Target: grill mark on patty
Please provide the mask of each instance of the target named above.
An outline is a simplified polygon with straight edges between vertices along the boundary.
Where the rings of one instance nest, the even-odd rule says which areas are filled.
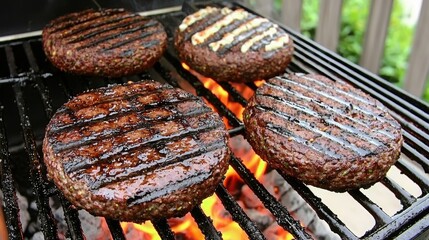
[[[372,103],[365,98],[355,92],[346,92],[341,89],[337,88],[336,87],[335,92],[335,93],[339,93],[346,97],[345,99],[351,98],[352,99],[358,102],[363,104],[365,106],[370,105],[383,112],[383,115],[385,110],[381,105],[380,105]],[[377,120],[390,123],[393,127],[396,122],[394,119],[389,119],[384,117],[384,116],[378,114],[374,114],[376,113],[369,110],[369,115],[374,116],[378,119]],[[329,89],[331,87],[330,86],[321,81],[317,81],[317,80],[306,76],[302,76],[303,79],[310,81],[319,85],[325,88]],[[363,108],[361,108],[363,110],[367,112],[368,112],[368,110]],[[353,106],[354,110],[355,106]],[[357,107],[360,108],[358,105]]]
[[[232,43],[226,45],[220,48],[217,52],[219,55],[223,55],[227,53],[229,51],[235,46],[239,44],[243,44],[245,40],[247,40],[252,37],[256,34],[263,33],[275,25],[271,22],[266,22],[255,28],[253,28],[248,31],[242,33],[235,37]],[[258,48],[254,50],[258,50],[260,48]]]
[[[219,55],[222,55],[226,53],[233,47],[239,44],[244,44],[243,41],[248,39],[258,33],[261,35],[271,27],[275,29],[276,33],[272,34],[271,33],[263,37],[264,41],[261,44],[261,39],[255,41],[250,45],[250,49],[256,51],[263,47],[268,45],[279,37],[286,35],[283,31],[278,28],[278,26],[270,22],[262,22],[255,26],[248,26],[249,28],[234,36],[231,43],[221,44],[213,49],[210,44],[226,40],[229,31],[231,37],[232,32],[249,23],[257,17],[253,14],[246,12],[247,15],[241,20],[242,13],[235,13],[238,11],[242,11],[242,9],[238,9],[226,15],[217,21],[209,22],[212,24],[203,23],[197,27],[199,31],[193,31],[191,38],[194,45],[194,40],[200,34],[207,34],[204,38],[198,40],[197,44],[203,46],[208,46]],[[213,34],[210,30],[215,26],[228,18],[234,19],[231,23],[224,25],[223,23]],[[185,35],[185,40],[188,40],[187,35]],[[257,43],[259,44],[255,47],[253,46]],[[204,32],[209,30],[208,34]],[[273,50],[277,49],[279,47],[275,47]],[[202,30],[200,26],[204,26]],[[272,51],[271,49],[266,51]]]
[[[183,112],[177,106],[182,103],[195,103],[195,99],[185,99],[179,101],[167,102],[160,108],[157,106],[146,108],[131,108],[123,111],[122,114],[110,115],[105,116],[105,118],[101,120],[87,122],[83,125],[79,124],[73,125],[68,125],[68,127],[60,129],[63,131],[58,131],[52,132],[50,129],[49,137],[53,138],[54,141],[62,141],[57,139],[67,139],[65,136],[72,134],[79,130],[80,131],[88,131],[92,128],[96,128],[97,130],[90,130],[94,135],[99,134],[107,130],[102,127],[100,128],[99,122],[108,125],[115,124],[118,126],[127,125],[123,127],[131,127],[130,121],[143,121],[154,120],[151,118],[161,119],[165,116],[151,116],[149,115],[155,111],[161,110],[165,110],[170,113],[174,113]],[[204,110],[205,111],[209,109],[208,107],[198,104],[194,104],[193,109],[189,111],[185,112],[185,114],[193,114]],[[67,116],[73,117],[73,122],[79,121],[74,114],[70,111]],[[149,116],[146,116],[147,113]]]
[[[120,100],[127,99],[136,95],[147,96],[154,94],[160,93],[164,90],[174,90],[173,86],[167,85],[155,84],[155,82],[150,82],[144,85],[136,83],[132,86],[138,86],[141,88],[131,89],[123,89],[121,85],[109,88],[103,88],[86,93],[84,93],[69,101],[65,106],[73,111],[77,111],[91,106],[95,106],[101,104]]]
[[[222,140],[219,140],[203,146],[200,145],[198,149],[190,149],[192,150],[181,154],[175,154],[172,156],[162,158],[151,162],[143,163],[139,164],[136,168],[128,168],[125,174],[119,175],[111,175],[105,172],[98,175],[95,181],[88,181],[88,185],[91,190],[96,190],[105,186],[111,184],[124,181],[135,176],[141,175],[148,172],[152,172],[153,170],[175,164],[184,160],[194,158],[202,155],[208,153],[215,151],[224,147],[225,146]]]
[[[138,26],[128,30],[124,31],[123,31],[119,34],[112,33],[111,35],[108,35],[101,38],[95,38],[95,41],[92,41],[76,48],[76,50],[80,50],[88,48],[94,47],[102,43],[107,42],[111,40],[125,40],[113,44],[109,47],[104,49],[100,49],[100,51],[106,51],[114,49],[127,44],[130,43],[149,37],[149,36],[163,32],[162,30],[158,30],[149,32],[144,32],[136,36],[126,39],[125,36],[128,35],[132,34],[149,27],[157,25],[156,24],[156,22],[153,22],[149,24],[145,24],[144,26]]]
[[[248,15],[248,17],[244,19],[237,19],[235,20],[230,24],[223,27],[218,31],[211,36],[207,38],[205,42],[200,44],[201,46],[205,46],[211,43],[216,42],[222,40],[225,36],[223,35],[230,33],[235,30],[241,26],[243,26],[252,20],[256,18],[256,16],[254,15]]]
[[[197,134],[208,132],[216,129],[222,127],[222,123],[215,124],[209,125],[204,125],[197,128],[188,128],[170,135],[169,136],[165,136],[158,134],[153,134],[150,139],[146,139],[145,141],[133,144],[123,144],[115,147],[110,151],[106,153],[96,157],[85,157],[81,156],[74,161],[64,162],[63,165],[64,171],[68,174],[72,173],[85,168],[106,162],[119,156],[119,155],[124,156],[125,153],[130,154],[141,149],[145,147],[154,147],[157,145],[163,144],[181,139],[192,135]]]
[[[271,82],[265,82],[266,86],[293,96],[299,99],[298,100],[298,101],[303,100],[310,102],[319,106],[325,109],[329,109],[329,111],[334,113],[341,117],[346,119],[350,121],[367,129],[371,130],[371,126],[363,122],[358,119],[353,118],[349,115],[345,114],[343,109],[338,108],[304,95],[300,92],[292,90],[293,89],[288,89],[280,85],[276,85],[275,83]],[[395,137],[392,133],[386,132],[388,131],[379,130],[378,132],[391,139],[395,139]],[[362,131],[361,135],[368,135],[367,133],[363,132]],[[382,138],[378,139],[382,142]],[[319,117],[324,117],[319,114]],[[371,116],[368,117],[372,117],[372,114]],[[332,121],[332,119],[329,120]],[[326,120],[325,118],[324,121]]]
[[[158,31],[147,32],[143,33],[140,35],[121,42],[116,43],[109,47],[105,49],[100,50],[102,51],[107,51],[112,50],[131,43],[138,41],[156,34],[164,32],[161,30],[156,30]],[[157,45],[160,41],[161,40],[150,40],[152,41],[143,42],[142,45],[145,48],[149,48],[149,47]]]
[[[126,200],[129,207],[153,200],[160,197],[165,196],[169,193],[188,187],[196,183],[201,182],[210,177],[210,172],[200,172],[194,171],[196,172],[188,177],[188,178],[181,181],[176,181],[169,184],[168,188],[158,189],[152,190],[154,191],[144,192],[140,192],[136,194],[131,198]]]
[[[77,43],[82,41],[87,40],[93,37],[97,37],[97,40],[100,34],[115,30],[119,28],[124,28],[129,27],[134,24],[139,24],[143,22],[153,22],[154,24],[152,25],[155,25],[155,21],[148,21],[147,19],[139,18],[133,18],[128,21],[123,22],[123,20],[128,20],[128,18],[126,18],[120,20],[109,26],[102,28],[93,28],[97,31],[92,31],[86,34],[77,37],[68,41],[69,44],[73,43]],[[107,36],[103,36],[103,38],[106,38],[111,36],[113,34],[111,34]],[[141,29],[145,28],[148,23],[146,23],[142,26],[146,26],[139,29]],[[117,35],[117,31],[113,33]]]
[[[197,45],[204,43],[209,38],[215,34],[222,28],[231,24],[233,21],[247,18],[249,14],[245,11],[242,9],[238,9],[229,12],[226,14],[221,13],[223,17],[214,23],[207,26],[203,29],[200,31],[195,33],[191,38],[191,40],[192,44]]]
[[[354,92],[346,92],[339,88],[336,88],[335,91],[336,91],[351,98],[355,99],[365,104],[372,104],[368,100],[363,98],[359,95]],[[306,76],[302,76],[300,77],[310,82],[318,85],[324,87],[331,87],[327,85],[323,81],[319,81],[313,78]],[[333,80],[331,81],[338,82],[337,80]]]
[[[126,13],[124,12],[119,12],[119,13],[111,15],[112,14],[104,15],[104,14],[99,18],[92,19],[91,21],[87,21],[83,23],[77,24],[73,25],[75,26],[70,27],[71,30],[67,32],[64,32],[58,36],[63,39],[64,39],[76,36],[76,35],[86,31],[97,29],[106,25],[119,22],[123,20],[135,17],[139,16],[138,15]]]
[[[271,82],[266,82],[265,85],[267,86],[286,93],[297,97],[301,100],[306,100],[307,102],[311,102],[325,109],[328,109],[336,114],[349,120],[357,124],[366,128],[369,128],[369,125],[363,122],[356,119],[352,118],[344,113],[344,110],[341,109],[327,104],[321,101],[317,101],[314,99],[305,95],[304,95],[300,92],[289,89],[286,88],[280,85],[276,85],[275,83]]]
[[[73,14],[69,16],[68,15],[61,17],[57,19],[53,22],[47,25],[48,28],[53,28],[50,32],[51,34],[54,33],[65,30],[72,27],[77,25],[78,24],[83,24],[87,22],[95,20],[103,17],[107,14],[123,13],[125,9],[109,9],[102,11],[95,11],[91,9],[87,10]]]
[[[371,152],[365,149],[363,149],[359,147],[345,139],[341,137],[333,135],[323,131],[320,129],[313,128],[310,123],[309,123],[305,121],[296,119],[295,117],[290,115],[286,113],[265,105],[258,104],[254,108],[264,111],[268,111],[272,113],[272,114],[281,118],[289,122],[293,122],[297,125],[311,132],[316,133],[346,148],[350,149],[356,153],[361,156],[367,156],[371,154]],[[291,121],[291,119],[293,119],[296,121]]]
[[[317,94],[332,100],[344,106],[349,106],[350,102],[347,100],[339,97],[333,96],[325,92],[314,89],[315,88],[304,84],[300,82],[296,82],[292,80],[285,78],[282,76],[277,76],[275,78],[287,83],[296,85],[306,90]],[[353,109],[358,111],[368,116],[371,116],[378,120],[382,122],[387,122],[394,126],[394,122],[384,117],[381,117],[373,112],[367,109],[364,109],[356,105],[357,106],[353,106]],[[327,89],[331,88],[330,86],[328,87],[327,85]]]
[[[357,94],[354,93],[356,92],[346,92],[341,89],[337,88],[336,87],[335,91],[340,93],[346,96],[356,100],[364,104],[372,104],[368,100]],[[329,88],[331,86],[326,85],[325,83],[321,81],[317,81],[316,79],[311,78],[307,76],[303,76],[301,77],[311,82],[321,86],[325,88]],[[383,110],[379,105],[373,105],[378,109]]]
[[[335,126],[344,131],[348,133],[353,137],[360,138],[367,141],[376,147],[385,146],[385,144],[375,137],[370,135],[366,132],[360,130],[350,125],[350,126],[342,124],[330,118],[325,118],[319,113],[307,107],[285,99],[277,96],[266,94],[259,94],[256,96],[260,96],[273,99],[273,100],[278,102],[279,104],[286,105],[298,111],[310,116],[314,117],[318,119],[323,119],[324,122]]]
[[[67,108],[65,108],[57,113],[63,113],[75,117],[75,121],[71,124],[64,124],[60,126],[56,126],[55,124],[52,124],[50,134],[55,134],[61,131],[65,131],[71,128],[76,127],[82,126],[84,124],[95,123],[93,122],[108,120],[114,117],[118,116],[122,116],[130,111],[149,110],[160,107],[183,102],[188,101],[194,101],[198,98],[194,97],[184,96],[174,96],[171,95],[167,96],[173,98],[165,98],[159,101],[147,105],[140,103],[135,103],[130,108],[122,109],[119,111],[113,112],[109,112],[106,116],[102,116],[85,119],[77,119],[74,113],[78,110],[72,111]],[[141,94],[142,92],[127,96],[122,99],[117,99],[109,101],[100,102],[96,104],[87,106],[84,108],[88,108],[104,104],[116,102],[122,100],[131,100],[132,105],[133,101],[139,97],[145,97],[153,95],[157,93],[157,92],[161,93],[166,89],[159,89],[159,90],[145,94]],[[170,89],[173,93],[177,93],[173,90],[175,89]],[[83,109],[77,109],[82,110]]]
[[[88,145],[101,140],[104,138],[114,138],[120,135],[141,129],[160,122],[177,120],[181,119],[185,117],[193,117],[210,112],[210,109],[204,108],[203,110],[195,111],[188,112],[184,114],[180,114],[170,115],[166,117],[147,120],[141,120],[145,117],[141,115],[146,111],[138,112],[131,112],[137,114],[137,118],[138,118],[142,121],[137,124],[133,125],[129,125],[124,128],[114,129],[105,134],[92,135],[85,137],[83,137],[79,140],[66,143],[60,143],[58,142],[52,143],[53,148],[56,153],[74,148],[77,148]],[[121,117],[127,114],[119,114],[121,115],[116,115],[116,117]],[[108,119],[101,119],[97,122],[105,121]],[[162,107],[166,107],[164,104]]]
[[[201,21],[201,20],[194,23],[196,27],[191,31],[184,34],[184,40],[186,41],[190,40],[190,39],[194,34],[203,30],[209,26],[213,24],[224,17],[226,16],[222,14],[218,14],[218,12],[214,12],[216,13],[209,14],[206,18],[201,19],[206,21],[201,23],[200,25],[196,24],[197,23]]]
[[[247,12],[242,9],[238,9],[227,14],[222,14],[223,18],[216,19],[216,21],[212,21],[208,20],[200,23],[201,19],[196,22],[198,24],[192,32],[185,34],[184,41],[188,41],[190,37],[193,45],[200,45],[206,47],[208,46],[212,51],[216,52],[220,49],[223,49],[220,55],[225,54],[230,49],[241,42],[242,46],[240,50],[242,53],[249,51],[247,50],[257,51],[263,47],[265,47],[265,51],[270,52],[284,46],[289,40],[286,33],[275,24],[271,24],[273,28],[265,28],[264,31],[253,31],[265,22],[257,19],[269,21],[262,18],[258,18],[253,14]],[[260,33],[259,34],[250,39],[248,43],[243,41],[256,33]],[[205,18],[209,18],[207,15]],[[263,37],[264,41],[261,41]],[[254,45],[258,43],[256,47]]]
[[[288,138],[288,139],[293,138],[294,141],[300,144],[302,144],[320,153],[325,154],[332,158],[339,159],[343,158],[343,154],[339,154],[324,146],[318,143],[314,142],[310,142],[307,140],[297,135],[283,127],[271,123],[267,123],[267,129],[283,137]]]
[[[269,44],[274,40],[285,35],[286,34],[278,31],[275,34],[271,35],[269,35],[254,43],[250,48],[251,50],[256,51]],[[269,29],[268,27],[267,30]]]

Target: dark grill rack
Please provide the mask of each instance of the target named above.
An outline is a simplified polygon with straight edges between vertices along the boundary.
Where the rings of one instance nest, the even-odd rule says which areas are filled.
[[[127,82],[130,78],[111,79],[73,76],[60,72],[50,65],[43,53],[40,36],[0,43],[0,160],[1,188],[4,195],[4,208],[7,227],[10,239],[23,239],[24,235],[19,218],[19,211],[15,189],[20,187],[17,178],[16,169],[23,165],[28,165],[28,172],[18,171],[27,180],[37,204],[38,214],[45,239],[58,239],[58,233],[49,203],[49,196],[55,196],[60,199],[68,228],[67,236],[73,239],[84,239],[78,213],[46,177],[41,150],[44,128],[56,109],[71,97],[86,90],[111,84]],[[381,181],[399,200],[404,208],[391,217],[360,190],[349,191],[349,194],[371,214],[376,222],[374,227],[366,232],[364,236],[358,237],[304,184],[287,176],[282,176],[316,212],[319,217],[327,222],[331,229],[343,239],[389,239],[396,237],[403,239],[412,239],[427,233],[429,226],[429,126],[429,109],[427,105],[369,72],[345,60],[337,55],[294,32],[284,27],[294,40],[295,46],[294,58],[286,72],[314,72],[323,74],[333,79],[343,79],[375,97],[389,108],[394,118],[398,120],[403,128],[404,142],[402,154],[410,159],[400,158],[395,166],[421,188],[421,195],[415,198],[394,180],[387,177]],[[205,98],[215,107],[220,115],[226,118],[232,127],[229,131],[230,137],[244,134],[243,124],[216,96],[203,86],[200,80],[183,68],[170,43],[165,55],[153,68],[138,76],[131,77],[132,80],[152,78],[181,88],[178,79],[183,79],[192,87],[196,94]],[[237,157],[232,156],[231,165],[244,181],[275,217],[279,225],[288,231],[298,239],[312,238],[300,224],[263,186]],[[215,192],[231,216],[252,239],[265,239],[262,233],[246,214],[223,185],[219,185]],[[206,4],[185,4],[182,11],[168,13],[154,16],[165,25],[171,44],[174,31],[185,16]],[[210,218],[197,206],[190,213],[207,239],[222,239],[221,233],[214,227]],[[165,218],[153,223],[162,239],[174,239],[174,234]],[[119,221],[107,219],[107,224],[114,239],[125,239]],[[229,93],[233,101],[245,106],[247,101],[228,83],[219,84]],[[240,4],[219,2],[210,5],[236,7]],[[421,166],[426,174],[421,174],[414,170],[413,162]],[[26,158],[20,162],[14,157],[19,153],[24,154]],[[256,89],[255,84],[248,84],[249,88]]]

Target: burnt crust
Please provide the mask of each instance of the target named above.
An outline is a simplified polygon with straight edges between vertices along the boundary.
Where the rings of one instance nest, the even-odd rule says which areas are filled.
[[[157,20],[148,18],[120,9],[105,9],[101,10],[88,10],[65,15],[51,21],[43,30],[42,34],[43,48],[47,57],[54,66],[63,71],[80,75],[114,77],[119,77],[128,75],[137,74],[149,68],[158,61],[166,49],[167,41],[167,35],[162,25]]]
[[[216,51],[212,50],[209,46],[210,43],[220,39],[223,35],[231,32],[242,24],[258,17],[249,12],[247,19],[234,21],[230,25],[235,24],[235,27],[224,31],[221,30],[208,39],[208,41],[202,44],[193,45],[191,38],[198,31],[220,19],[215,17],[223,10],[219,9],[217,11],[198,21],[188,27],[184,30],[177,29],[175,34],[174,45],[178,53],[179,58],[191,68],[203,75],[218,81],[247,82],[273,77],[284,72],[292,58],[293,50],[293,40],[287,35],[285,31],[276,25],[270,22],[265,23],[266,30],[272,27],[277,30],[276,37],[284,36],[288,36],[288,42],[281,47],[267,52],[264,48],[271,40],[264,38],[256,43],[260,48],[251,48],[243,54],[240,50],[244,43],[252,37],[262,32],[257,32],[250,34],[252,30],[245,31],[242,35],[249,35],[244,39],[236,43],[231,47],[227,49],[223,47]]]
[[[370,186],[384,177],[389,169],[398,160],[403,139],[399,123],[391,117],[387,109],[377,100],[348,84],[342,81],[334,81],[320,75],[286,74],[268,80],[263,86],[259,88],[249,102],[243,114],[247,139],[257,153],[273,167],[285,174],[296,178],[308,184],[334,191],[342,192],[361,187]]]
[[[137,83],[105,87],[87,92],[73,98],[57,111],[48,124],[43,144],[44,159],[49,177],[73,205],[88,210],[91,214],[120,220],[139,222],[164,218],[183,216],[204,199],[212,194],[222,179],[229,165],[230,151],[228,147],[228,136],[221,118],[207,106],[201,99],[181,90],[152,81],[144,81]]]

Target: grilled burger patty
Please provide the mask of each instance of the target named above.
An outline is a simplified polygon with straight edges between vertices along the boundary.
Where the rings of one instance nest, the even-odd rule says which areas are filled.
[[[131,13],[121,9],[106,9],[98,11],[92,10],[88,10],[69,14],[58,18],[50,22],[43,30],[43,46],[46,55],[53,65],[63,71],[76,74],[98,76],[117,77],[139,73],[153,65],[162,55],[166,49],[167,39],[166,33],[162,25],[157,20],[145,18],[137,14]]]
[[[206,7],[185,18],[176,32],[174,45],[178,52],[179,58],[193,69],[202,74],[220,81],[224,81],[245,82],[272,77],[284,72],[285,69],[291,60],[293,50],[292,41],[286,33],[275,24],[264,18],[259,17],[242,9],[232,10],[228,8],[224,8]]]
[[[212,194],[228,168],[230,153],[227,146],[228,140],[224,124],[218,114],[214,112],[199,98],[179,89],[153,81],[143,81],[138,83],[111,86],[90,91],[75,97],[61,107],[49,122],[43,144],[44,160],[47,167],[48,175],[69,200],[76,206],[85,209],[93,214],[126,221],[143,221],[184,215],[205,198]]]
[[[366,187],[380,180],[399,157],[403,140],[399,123],[390,116],[387,109],[379,102],[361,91],[342,81],[334,81],[319,75],[305,75],[301,74],[289,75],[285,74],[268,80],[263,86],[259,88],[249,102],[243,114],[248,140],[256,152],[273,167],[308,184],[335,191],[345,191],[360,187]]]

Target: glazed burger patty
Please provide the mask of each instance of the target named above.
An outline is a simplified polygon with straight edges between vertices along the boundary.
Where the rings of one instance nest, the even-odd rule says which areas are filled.
[[[201,74],[219,81],[224,81],[245,82],[272,77],[284,72],[284,71],[291,59],[293,50],[292,41],[282,28],[271,22],[267,19],[259,17],[242,9],[233,10],[228,8],[224,8],[206,7],[193,14],[186,17],[180,25],[176,33],[174,43],[180,59],[192,68]]]
[[[392,118],[385,107],[379,102],[363,92],[344,82],[332,80],[320,75],[305,75],[301,74],[291,75],[286,74],[268,80],[263,86],[259,88],[249,102],[243,114],[248,140],[256,152],[273,167],[288,175],[296,178],[308,184],[335,191],[346,191],[356,188],[369,186],[382,178],[399,157],[403,139],[401,133],[401,128],[397,121]]]
[[[205,198],[211,195],[224,176],[229,163],[229,154],[227,133],[220,117],[214,112],[199,98],[179,89],[153,81],[144,81],[138,83],[111,86],[90,91],[75,97],[61,107],[55,114],[48,124],[43,145],[44,161],[47,167],[48,175],[71,203],[94,214],[124,221],[143,221],[184,215]]]
[[[163,27],[159,22],[153,19],[145,18],[137,14],[131,13],[121,9],[105,9],[100,11],[92,10],[87,10],[62,16],[50,22],[43,30],[43,46],[46,55],[53,65],[63,71],[76,74],[98,76],[117,77],[139,73],[153,65],[162,55],[166,48],[167,36]]]

